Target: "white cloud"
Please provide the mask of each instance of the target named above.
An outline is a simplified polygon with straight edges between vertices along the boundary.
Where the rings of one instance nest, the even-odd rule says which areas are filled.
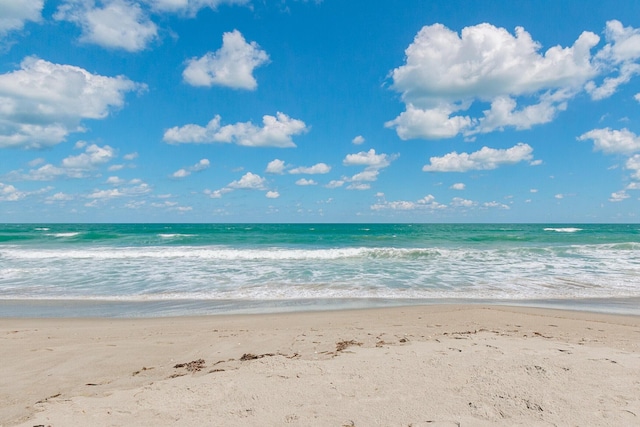
[[[187,168],[180,169],[172,174],[171,177],[178,179],[183,178],[189,176],[193,172],[198,172],[206,169],[210,167],[210,161],[207,159],[202,159],[194,165]]]
[[[594,129],[578,137],[578,140],[584,140],[591,139],[594,143],[594,149],[602,151],[608,154],[614,154],[618,153],[625,154],[630,154],[634,152],[640,151],[640,137],[625,128],[618,130],[612,130],[608,127],[603,129]]]
[[[634,94],[634,99],[639,102],[640,102],[640,93],[639,93],[635,95]]]
[[[624,188],[627,190],[640,190],[640,182],[631,182]]]
[[[317,185],[317,182],[311,179],[309,180],[303,178],[296,181],[295,184],[301,186],[310,186]]]
[[[370,184],[365,184],[362,182],[371,182],[376,181],[381,169],[388,167],[398,156],[397,154],[389,155],[382,153],[377,155],[374,149],[370,149],[369,151],[346,155],[343,161],[344,166],[366,166],[363,171],[354,175],[350,178],[344,177],[341,182],[351,182],[347,189],[365,190],[371,188]],[[330,185],[335,181],[331,181],[328,186],[330,188],[336,188]]]
[[[192,173],[184,169],[179,169],[171,175],[171,177],[179,179],[179,178],[183,178],[188,176]]]
[[[553,197],[555,198],[559,200],[560,200],[564,198],[564,195],[560,193],[557,194]]]
[[[27,21],[38,22],[41,20],[41,14],[44,4],[44,0],[0,0],[0,40],[11,31],[18,31],[22,29]]]
[[[413,104],[407,104],[406,111],[401,113],[396,119],[386,122],[385,126],[389,128],[395,128],[399,137],[404,140],[417,138],[432,139],[450,138],[460,133],[476,123],[469,117],[456,116],[450,117],[454,110],[450,105],[444,105],[426,110],[415,107]]]
[[[26,174],[21,171],[13,171],[8,174],[13,180],[49,181],[60,177],[71,178],[83,178],[88,176],[89,172],[110,161],[116,157],[115,149],[107,145],[101,147],[94,144],[85,147],[85,152],[75,156],[69,156],[63,159],[59,167],[51,164],[46,164],[35,169],[31,169]]]
[[[139,156],[137,152],[132,152],[134,153],[130,153],[123,156],[123,159],[126,160],[130,161],[135,160]]]
[[[254,189],[259,190],[264,188],[266,180],[258,175],[248,172],[242,176],[240,180],[234,181],[229,184],[227,188],[238,189]]]
[[[152,191],[151,187],[146,183],[139,180],[131,180],[128,186],[103,190],[96,189],[84,197],[90,199],[94,200],[84,206],[96,207],[98,200],[108,200],[123,197],[134,197],[146,194]]]
[[[254,69],[268,62],[269,57],[265,51],[261,50],[256,42],[247,43],[239,30],[223,33],[223,45],[217,52],[209,52],[200,58],[188,60],[187,66],[183,73],[184,81],[193,86],[204,86],[209,87],[213,85],[225,86],[237,89],[253,90],[258,86],[253,74]]]
[[[63,201],[69,201],[74,199],[74,197],[73,196],[62,192],[58,192],[46,198],[46,201],[52,203],[52,202]]]
[[[454,183],[450,188],[450,189],[457,190],[464,190],[466,187],[464,183]]]
[[[79,67],[56,64],[34,57],[27,57],[21,62],[19,70],[0,75],[0,148],[14,147],[25,148],[41,148],[57,144],[64,140],[70,132],[79,132],[84,130],[80,125],[81,119],[104,119],[109,115],[110,111],[124,106],[125,93],[145,87],[122,76],[114,77],[107,77],[91,73]]]
[[[190,17],[195,17],[199,10],[206,8],[216,10],[219,5],[226,4],[232,5],[236,4],[239,5],[248,4],[250,0],[145,0],[152,8],[154,10],[158,12],[167,12],[184,14]]]
[[[632,178],[636,180],[640,181],[640,154],[636,154],[628,159],[626,162],[625,167],[626,169],[634,171]]]
[[[69,169],[73,169],[88,170],[102,164],[106,163],[115,158],[116,154],[114,149],[107,145],[100,147],[95,144],[92,144],[86,148],[85,153],[75,156],[70,156],[62,160],[62,167]]]
[[[269,162],[265,171],[266,173],[277,174],[283,174],[285,166],[285,162],[279,159],[274,159],[273,161]]]
[[[351,177],[351,181],[367,181],[371,182],[376,181],[379,174],[379,169],[368,168],[364,170],[364,171],[354,175]]]
[[[361,190],[359,191],[365,190],[369,190],[371,187],[371,185],[369,184],[358,182],[354,182],[347,186],[346,189],[351,190]]]
[[[290,170],[289,173],[292,174],[325,174],[331,172],[331,167],[324,163],[318,163],[310,167],[298,167]]]
[[[233,181],[226,186],[218,190],[210,191],[212,190],[205,190],[205,194],[208,194],[212,198],[221,198],[225,194],[229,193],[235,190],[266,190],[266,179],[258,175],[251,172],[247,172],[238,180]],[[272,192],[272,194],[278,192]]]
[[[123,179],[116,176],[110,176],[106,181],[107,184],[116,185],[121,185],[125,183],[127,181]]]
[[[29,192],[30,191],[21,191],[12,185],[0,183],[0,202],[5,201],[12,202],[21,200],[29,196],[42,194],[51,191],[54,187],[45,187],[41,189]]]
[[[423,27],[406,50],[406,63],[391,72],[392,88],[400,93],[407,109],[395,119],[387,122],[385,126],[395,128],[401,139],[420,138],[433,139],[453,137],[459,134],[470,136],[511,127],[523,129],[552,121],[560,111],[566,109],[567,102],[585,89],[596,100],[613,94],[619,85],[628,82],[632,76],[640,73],[640,30],[624,27],[617,21],[608,21],[605,33],[607,44],[593,56],[591,51],[601,40],[595,33],[584,31],[570,47],[554,46],[542,52],[541,47],[521,26],[516,28],[514,34],[505,29],[486,23],[463,28],[460,35],[439,23]],[[476,102],[489,103],[491,107],[480,116],[459,114],[467,110]],[[599,88],[593,79],[605,77]]]
[[[19,191],[12,185],[0,183],[0,201],[16,201],[21,199],[25,197],[25,193]]]
[[[531,160],[533,149],[528,144],[518,143],[517,145],[508,149],[495,149],[484,147],[480,150],[469,154],[464,152],[459,154],[456,152],[449,153],[442,157],[430,157],[430,164],[424,166],[422,171],[429,172],[465,172],[471,170],[491,170],[503,165],[517,164],[518,162]]]
[[[251,122],[238,123],[231,125],[220,126],[221,116],[216,116],[204,127],[193,124],[170,128],[164,133],[164,141],[171,144],[186,143],[234,143],[241,146],[266,147],[295,147],[292,136],[301,134],[309,130],[303,121],[291,118],[285,114],[278,112],[275,117],[268,115],[263,116],[263,127],[254,126]]]
[[[363,136],[359,135],[352,139],[352,143],[356,145],[359,145],[364,143],[365,142],[365,138]]]
[[[620,191],[612,193],[609,199],[610,202],[620,202],[630,197],[626,192],[625,190],[620,190]]]
[[[80,41],[99,45],[106,48],[121,49],[131,52],[143,50],[152,41],[157,37],[157,27],[149,18],[147,14],[138,3],[126,0],[100,0],[101,7],[97,7],[94,0],[68,0],[60,6],[55,14],[54,19],[72,22],[80,26],[82,33]]]
[[[495,201],[491,201],[493,202],[486,202],[481,205],[485,208],[496,208],[505,210],[509,210],[510,208],[509,206]]]
[[[348,154],[343,161],[343,164],[347,166],[366,166],[376,168],[383,168],[389,166],[391,162],[395,157],[384,154],[376,154],[375,149],[371,149],[366,152],[361,152],[354,154]]]
[[[27,164],[31,167],[35,167],[44,163],[45,163],[45,159],[43,158],[37,158],[32,160]]]
[[[474,201],[462,198],[456,197],[454,197],[451,202],[450,205],[452,207],[458,207],[467,208],[472,207],[477,205],[478,204]]]
[[[324,187],[332,189],[341,187],[342,186],[346,183],[345,182],[344,180],[332,180]]]
[[[611,77],[605,77],[602,83],[598,88],[594,82],[589,82],[586,88],[592,97],[597,100],[609,97],[616,91],[619,86],[628,82],[635,75],[640,73],[640,65],[636,63],[640,56],[640,30],[629,27],[623,27],[622,23],[616,20],[606,22],[605,37],[607,43],[598,53],[595,58],[599,66],[604,69],[613,69],[619,73]]]
[[[264,195],[268,198],[272,199],[279,198],[280,196],[279,192],[275,191],[269,191]]]
[[[399,210],[403,211],[416,210],[436,210],[445,209],[446,205],[441,204],[435,201],[435,197],[430,194],[415,202],[409,201],[389,201],[383,200],[371,206],[370,209],[378,211],[381,210]]]

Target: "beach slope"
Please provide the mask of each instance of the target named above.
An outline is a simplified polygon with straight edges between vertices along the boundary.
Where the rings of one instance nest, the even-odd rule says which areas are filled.
[[[640,425],[640,318],[556,310],[494,306],[435,306],[277,314],[138,319],[0,319],[0,426],[217,425],[386,426]]]

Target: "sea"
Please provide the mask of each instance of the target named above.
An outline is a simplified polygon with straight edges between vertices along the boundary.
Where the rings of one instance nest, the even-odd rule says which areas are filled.
[[[454,303],[522,305],[640,315],[640,224],[212,224],[4,224],[0,226],[0,317],[140,317],[279,312]]]

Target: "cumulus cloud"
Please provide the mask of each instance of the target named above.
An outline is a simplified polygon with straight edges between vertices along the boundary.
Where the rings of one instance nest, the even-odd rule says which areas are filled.
[[[464,183],[454,183],[450,188],[454,190],[464,190],[466,187]]]
[[[272,199],[279,198],[280,196],[279,192],[275,191],[269,191],[264,195],[268,198]]]
[[[617,71],[617,75],[605,77],[602,83],[599,87],[593,82],[589,82],[586,88],[592,98],[597,100],[611,96],[617,89],[617,87],[630,81],[633,76],[640,73],[640,64],[635,63],[640,57],[640,30],[629,27],[623,27],[622,23],[616,20],[606,22],[605,35],[605,39],[607,43],[597,54],[595,59],[600,67],[606,69],[612,68]]]
[[[19,1],[11,0],[0,1],[0,40],[12,31],[20,31],[28,21],[37,22],[41,20],[41,14],[44,4],[44,0],[21,0]]]
[[[126,197],[138,197],[149,193],[153,190],[148,184],[140,180],[137,179],[129,181],[128,185],[116,188],[107,189],[105,190],[95,189],[90,193],[85,196],[88,199],[93,199],[92,202],[87,203],[85,206],[93,207],[97,206],[100,201],[107,201],[111,199]]]
[[[640,181],[640,154],[635,154],[635,155],[631,157],[626,161],[625,166],[626,169],[634,171],[631,178]]]
[[[433,195],[430,194],[414,202],[415,201],[391,201],[381,200],[370,206],[370,209],[375,211],[386,210],[406,211],[417,210],[438,210],[445,209],[447,206],[436,201]]]
[[[365,138],[363,136],[359,135],[352,139],[352,143],[356,145],[359,145],[364,143],[365,142]]]
[[[289,173],[292,174],[325,174],[331,172],[331,167],[324,163],[318,163],[310,167],[298,167],[290,170]]]
[[[285,162],[279,159],[274,159],[273,161],[269,162],[265,171],[266,173],[277,174],[283,174],[284,172],[285,166]]]
[[[210,167],[210,163],[208,159],[202,159],[194,165],[186,168],[182,168],[172,174],[171,177],[178,179],[186,177],[190,175],[194,172],[199,172],[204,170]]]
[[[70,156],[62,160],[62,166],[67,169],[75,169],[86,170],[91,169],[99,165],[106,163],[115,158],[116,154],[115,150],[111,147],[107,145],[101,147],[95,144],[87,146],[85,152],[76,156]]]
[[[291,137],[309,131],[306,125],[302,120],[293,119],[283,113],[278,112],[275,117],[268,115],[263,116],[263,126],[259,127],[250,122],[246,122],[229,125],[221,126],[221,119],[219,115],[215,116],[205,127],[193,124],[170,128],[164,134],[164,141],[171,144],[188,143],[234,143],[242,146],[265,147],[296,147]]]
[[[7,176],[14,180],[49,181],[59,178],[84,178],[89,176],[89,172],[105,164],[117,157],[116,150],[107,145],[101,146],[92,144],[85,147],[84,153],[69,156],[63,159],[58,167],[49,163],[40,166],[40,162],[32,169],[25,173],[20,170],[10,172]]]
[[[494,208],[506,210],[509,210],[510,208],[509,206],[495,201],[491,201],[493,202],[486,202],[482,204],[482,207],[486,209],[490,208]]]
[[[253,90],[258,86],[253,74],[254,69],[268,62],[269,58],[268,54],[259,48],[256,42],[247,43],[239,30],[223,33],[223,46],[215,52],[209,52],[199,58],[193,58],[187,62],[187,66],[183,73],[183,77],[186,83],[195,86],[204,86],[209,87],[214,85],[232,87],[230,88]]]
[[[365,182],[371,182],[376,181],[381,170],[389,166],[392,161],[396,159],[398,155],[390,155],[382,153],[377,155],[374,149],[370,149],[369,151],[346,155],[343,161],[343,165],[348,166],[366,166],[363,171],[354,175],[351,178],[345,177],[340,181],[332,181],[328,184],[328,188],[336,188],[347,182],[352,183],[346,188],[352,190],[366,190],[371,188],[370,184],[365,184]],[[336,185],[341,181],[342,184]]]
[[[325,187],[328,188],[332,189],[342,187],[345,183],[345,181],[343,180],[332,180],[327,184],[326,183]]]
[[[38,190],[32,191],[21,191],[12,185],[8,184],[0,183],[0,202],[13,202],[18,201],[30,196],[42,194],[51,191],[54,187],[46,187]]]
[[[442,157],[430,157],[430,164],[424,166],[422,170],[428,172],[465,172],[471,170],[489,170],[498,168],[500,166],[514,164],[524,161],[529,161],[533,158],[532,154],[533,148],[527,144],[519,143],[515,146],[507,149],[495,149],[484,147],[480,150],[469,154],[464,152],[459,154],[456,152],[449,153]]]
[[[438,23],[423,27],[406,50],[405,64],[391,71],[392,88],[401,94],[407,109],[395,119],[386,123],[387,127],[394,128],[401,139],[423,138],[428,139],[449,138],[460,134],[470,136],[511,127],[523,129],[552,121],[560,111],[566,109],[568,101],[585,90],[595,99],[610,96],[618,87],[640,72],[640,32],[617,21],[608,21],[605,33],[606,45],[593,55],[591,51],[598,45],[601,37],[585,30],[570,47],[554,46],[542,52],[541,47],[523,27],[517,27],[514,33],[487,23],[463,28],[459,34]],[[478,102],[488,104],[489,108],[478,116],[462,113]],[[605,77],[599,87],[594,80]]]
[[[27,57],[21,62],[19,70],[0,75],[0,148],[12,147],[37,149],[58,144],[71,132],[79,132],[84,130],[80,123],[82,119],[105,119],[113,109],[117,109],[123,106],[126,93],[144,88],[144,86],[136,83],[123,76],[108,77],[90,73],[80,67],[56,64],[34,57]]]
[[[239,5],[248,4],[250,0],[144,0],[150,5],[154,11],[163,12],[178,13],[193,17],[203,8],[209,8],[215,11],[219,5],[227,4],[232,5]]]
[[[343,164],[347,166],[365,166],[379,169],[387,167],[395,157],[384,154],[376,154],[375,149],[370,149],[369,151],[352,154],[348,154],[343,161]]]
[[[618,130],[613,130],[608,127],[603,129],[594,129],[579,136],[577,140],[593,140],[595,150],[602,151],[607,154],[629,154],[640,151],[640,137],[634,133],[625,128]]]
[[[148,15],[137,2],[125,0],[100,0],[97,7],[94,0],[68,0],[60,6],[55,14],[54,19],[72,22],[79,26],[82,33],[79,41],[98,45],[106,48],[121,49],[131,52],[135,52],[145,49],[147,45],[157,37],[157,27],[150,19]]]
[[[614,202],[614,203],[623,201],[624,200],[629,198],[630,197],[626,192],[625,190],[620,190],[620,191],[612,193],[609,199],[610,202]]]
[[[312,186],[317,185],[317,182],[311,179],[307,179],[303,178],[296,181],[295,184],[301,186]]]
[[[238,180],[233,181],[226,186],[218,190],[210,191],[212,190],[205,190],[205,194],[209,195],[212,198],[220,198],[225,194],[229,193],[235,190],[266,190],[266,179],[258,175],[251,172],[247,172]],[[273,196],[278,192],[268,191],[266,192],[271,194]],[[274,198],[276,197],[266,196],[270,198]]]

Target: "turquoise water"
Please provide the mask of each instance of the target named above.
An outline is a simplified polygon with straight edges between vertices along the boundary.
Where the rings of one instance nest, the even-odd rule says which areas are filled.
[[[88,315],[114,316],[126,314],[184,314],[266,310],[313,309],[332,306],[358,307],[425,302],[483,301],[542,304],[554,302],[591,301],[608,312],[624,305],[624,312],[640,312],[636,303],[640,297],[640,225],[460,224],[7,224],[0,226],[0,316],[27,313],[31,315]]]

